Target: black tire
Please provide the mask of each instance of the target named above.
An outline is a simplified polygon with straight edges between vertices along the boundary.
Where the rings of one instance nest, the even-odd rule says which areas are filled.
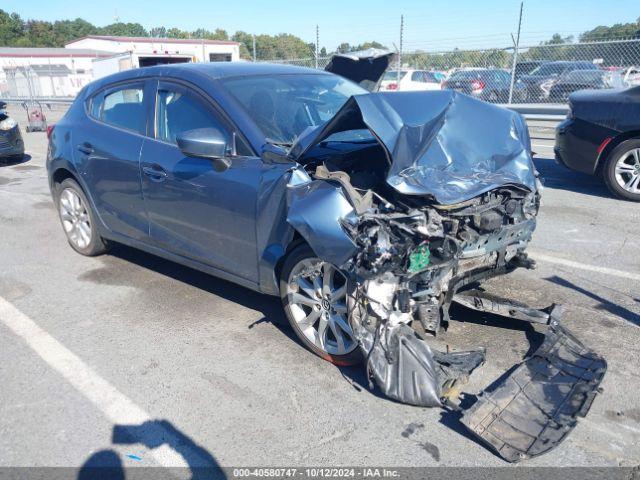
[[[318,347],[305,336],[295,319],[291,310],[287,294],[288,279],[293,269],[303,260],[318,257],[306,243],[300,243],[289,252],[282,266],[280,277],[280,295],[285,315],[291,327],[303,345],[309,350],[320,357],[338,366],[348,366],[362,363],[363,359],[359,348],[356,344],[355,349],[343,355],[332,354]]]
[[[97,221],[95,213],[82,189],[75,180],[69,178],[56,185],[55,190],[55,203],[63,229],[70,245],[75,251],[85,256],[95,256],[100,255],[106,252],[108,248],[106,241],[101,237],[97,228]],[[61,197],[67,189],[73,191],[80,199],[87,215],[90,234],[90,239],[86,245],[79,245],[73,241],[64,224],[61,206]]]
[[[605,184],[612,193],[619,198],[631,201],[640,202],[640,193],[635,193],[625,190],[618,182],[616,175],[616,166],[621,159],[632,150],[640,148],[640,139],[630,139],[621,143],[612,150],[607,157],[602,171],[603,179]]]

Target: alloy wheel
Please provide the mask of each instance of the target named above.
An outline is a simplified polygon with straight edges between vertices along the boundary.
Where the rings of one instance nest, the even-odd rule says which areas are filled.
[[[615,177],[619,186],[628,192],[636,195],[640,194],[640,148],[634,148],[622,155],[618,160],[615,166]]]
[[[63,227],[70,242],[76,247],[80,249],[85,249],[91,243],[91,227],[90,220],[87,209],[79,195],[72,188],[66,188],[60,193],[59,206],[59,211]]]
[[[287,289],[286,293],[288,307],[297,326],[307,340],[321,350],[332,355],[346,355],[356,348],[357,344],[348,321],[347,292],[347,280],[343,274],[332,265],[317,258],[306,258],[297,263],[292,270],[287,281]]]

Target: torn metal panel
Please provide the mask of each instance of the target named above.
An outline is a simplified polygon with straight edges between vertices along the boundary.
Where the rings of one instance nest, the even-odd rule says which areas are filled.
[[[326,71],[336,74],[353,81],[369,91],[376,91],[385,72],[393,60],[395,53],[382,49],[371,48],[365,50],[335,54],[325,68]]]
[[[544,341],[534,355],[523,362],[508,376],[490,389],[484,391],[477,402],[461,417],[463,424],[501,457],[510,462],[515,462],[540,455],[556,447],[576,426],[578,417],[585,417],[596,395],[607,368],[606,360],[588,349],[554,319]]]
[[[334,117],[324,125],[301,136],[291,149],[290,155],[301,163],[305,162],[305,154],[311,147],[338,132],[368,128],[383,146],[390,162],[386,178],[388,184],[401,194],[428,196],[445,205],[460,203],[497,188],[509,185],[521,186],[532,192],[537,191],[536,172],[532,160],[529,134],[522,116],[515,112],[451,91],[403,92],[362,94],[351,97]]]

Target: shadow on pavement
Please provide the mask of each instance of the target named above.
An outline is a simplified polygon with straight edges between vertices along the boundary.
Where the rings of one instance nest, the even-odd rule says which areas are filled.
[[[207,450],[196,443],[166,420],[151,420],[138,425],[113,425],[112,441],[114,445],[142,445],[149,449],[153,449],[166,445],[181,456],[187,464],[193,480],[221,480],[227,477],[213,456]],[[88,458],[79,471],[77,480],[124,480],[126,476],[126,470],[118,453],[112,449],[105,449],[95,453]],[[144,478],[163,478],[154,473]],[[141,460],[138,456],[130,456],[130,458]],[[157,471],[158,467],[147,467]],[[135,467],[136,472],[140,467]]]
[[[612,194],[608,190],[601,179],[598,175],[592,176],[570,170],[556,163],[553,159],[543,158],[534,158],[534,164],[539,172],[544,186],[553,189],[565,190],[588,195],[606,198],[613,198]]]
[[[263,314],[263,318],[253,323],[252,325],[267,322],[275,325],[287,323],[283,312],[279,298],[256,292],[233,283],[176,263],[141,251],[133,248],[118,244],[114,244],[109,254],[147,269],[200,289],[235,303],[240,304]]]
[[[563,278],[556,276],[552,276],[545,279],[550,282],[573,290],[599,302],[599,307],[604,310],[625,320],[635,325],[640,326],[640,316],[624,307],[614,303],[609,300],[571,282]]]
[[[21,156],[9,157],[0,157],[0,167],[6,167],[18,165],[23,164],[28,162],[33,158],[29,155],[25,154]]]

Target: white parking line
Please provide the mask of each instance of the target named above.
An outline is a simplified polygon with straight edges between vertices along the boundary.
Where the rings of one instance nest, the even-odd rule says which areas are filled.
[[[32,320],[0,296],[0,321],[19,337],[53,369],[61,375],[77,390],[92,403],[112,422],[119,425],[138,425],[152,419],[149,414],[99,375],[72,352],[41,328]],[[180,455],[166,445],[165,444],[149,452],[162,467],[187,467],[186,461]],[[163,431],[169,439],[175,435]],[[206,465],[206,460],[201,461]]]
[[[596,266],[574,261],[539,253],[532,249],[529,252],[534,260],[539,260],[544,262],[551,263],[577,269],[599,273],[637,281],[640,281],[640,274],[604,267]]]

